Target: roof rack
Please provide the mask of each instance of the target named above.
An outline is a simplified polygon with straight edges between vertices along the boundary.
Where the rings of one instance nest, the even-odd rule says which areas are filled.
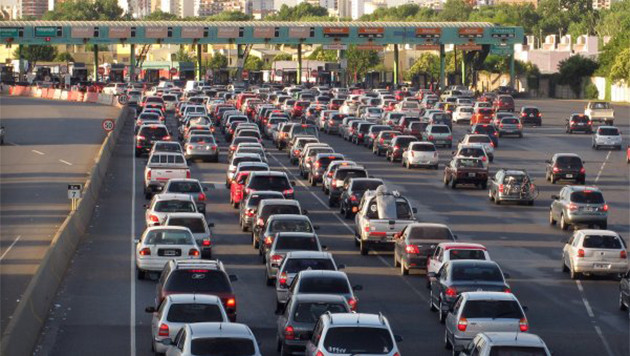
[[[176,262],[178,266],[185,267],[197,267],[195,266],[204,267],[208,267],[209,265],[214,268],[223,269],[223,263],[219,260],[202,260],[180,259],[175,259],[175,263]]]

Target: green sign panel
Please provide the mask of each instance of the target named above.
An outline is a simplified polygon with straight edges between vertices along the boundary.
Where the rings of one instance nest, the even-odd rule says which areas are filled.
[[[5,38],[18,37],[18,29],[16,28],[0,28],[0,36],[1,38]]]
[[[38,26],[40,27],[35,27],[35,37],[57,37],[57,27],[47,26]]]
[[[492,54],[504,56],[512,55],[514,53],[513,48],[512,46],[503,46],[491,45],[490,52]]]

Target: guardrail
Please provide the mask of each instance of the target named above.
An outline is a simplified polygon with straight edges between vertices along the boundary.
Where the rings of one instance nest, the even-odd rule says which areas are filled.
[[[80,241],[87,228],[92,217],[97,200],[106,176],[112,154],[125,122],[129,117],[133,118],[132,109],[124,108],[116,119],[115,129],[105,138],[95,159],[95,163],[90,173],[84,189],[83,196],[78,203],[77,209],[69,214],[55,235],[35,274],[29,283],[2,337],[0,349],[0,355],[31,355],[36,344],[59,286]],[[32,90],[28,87],[12,87],[9,95],[31,96],[56,100],[61,100],[91,102],[120,106],[113,96],[107,94],[71,92],[58,89],[38,89]]]

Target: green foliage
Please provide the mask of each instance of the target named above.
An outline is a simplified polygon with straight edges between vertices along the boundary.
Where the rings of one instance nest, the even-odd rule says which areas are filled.
[[[264,62],[259,58],[251,55],[249,56],[248,56],[245,62],[244,67],[245,70],[254,71],[259,71],[263,69],[264,65]]]
[[[630,84],[630,47],[620,52],[613,63],[610,73],[610,77],[614,80],[624,80],[625,82]]]
[[[70,53],[66,52],[61,52],[63,53],[59,53],[54,57],[54,61],[59,62],[74,62],[74,59]]]
[[[350,45],[346,52],[346,56],[348,64],[348,70],[347,74],[357,78],[363,78],[367,72],[378,65],[381,61],[377,51],[370,50],[368,51],[361,50],[357,50],[355,45]]]
[[[208,21],[249,21],[253,19],[253,16],[244,14],[243,12],[237,11],[230,11],[226,12],[222,12],[216,15],[210,16],[205,19]]]
[[[429,21],[436,19],[436,12],[430,8],[421,7],[416,4],[411,3],[395,7],[381,8],[376,9],[372,14],[362,16],[360,20],[363,21]]]
[[[56,2],[54,11],[48,11],[43,15],[42,20],[54,20],[58,21],[65,20],[122,20],[123,9],[118,6],[117,0],[97,0],[93,1],[89,0],[68,0],[61,2]]]
[[[630,48],[630,1],[626,0],[619,2],[613,3],[610,10],[602,10],[600,14],[600,20],[596,28],[597,33],[601,36],[610,36],[611,40],[603,47],[599,57],[600,67],[596,74],[606,77],[610,75],[613,67],[623,51]]]
[[[425,74],[431,78],[439,78],[440,65],[439,60],[439,56],[428,52],[426,52],[421,54],[419,58],[416,61],[404,75],[404,80],[408,81],[412,81],[415,76],[420,75],[425,75]]]
[[[597,88],[593,83],[590,82],[585,86],[584,91],[584,95],[586,99],[598,99],[599,95],[599,92]]]
[[[473,7],[463,0],[447,0],[442,11],[439,14],[439,18],[443,21],[467,21],[470,15],[473,11]]]
[[[328,16],[328,9],[318,6],[314,6],[308,3],[303,2],[296,6],[290,7],[285,4],[282,5],[279,11],[275,14],[267,16],[264,20],[273,21],[305,21],[314,19],[319,21],[334,20]]]
[[[274,62],[279,61],[288,61],[292,60],[292,55],[291,55],[287,53],[281,53],[279,54],[275,55],[272,61]]]
[[[518,5],[502,4],[504,3],[493,6],[482,6],[472,12],[468,19],[469,21],[488,22],[509,26],[522,26],[526,33],[531,33],[533,28],[540,19],[539,15],[532,4]]]
[[[22,49],[22,54],[23,58],[29,62],[33,69],[38,61],[53,61],[57,54],[57,49],[49,45],[24,45]],[[14,54],[13,53],[14,58],[19,58],[19,49],[15,49]]]
[[[217,53],[209,59],[204,67],[215,70],[222,69],[223,69],[227,68],[228,64],[228,60],[226,56],[225,56],[220,53]]]
[[[333,50],[325,50],[320,46],[319,46],[308,56],[307,57],[308,60],[315,60],[329,62],[337,61],[337,52]]]
[[[182,62],[194,62],[195,58],[186,50],[184,46],[180,45],[180,47],[176,53],[175,52],[173,58],[175,61]]]
[[[597,62],[589,58],[578,55],[574,55],[560,62],[559,66],[558,83],[561,84],[570,86],[576,95],[579,95],[583,77],[590,77],[597,70],[598,64]]]
[[[176,15],[169,13],[164,12],[159,9],[155,10],[157,11],[152,11],[149,15],[143,18],[143,20],[149,21],[172,20],[176,20],[180,19]]]

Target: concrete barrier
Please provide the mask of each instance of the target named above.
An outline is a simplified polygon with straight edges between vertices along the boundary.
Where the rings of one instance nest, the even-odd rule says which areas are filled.
[[[115,145],[126,120],[133,117],[133,111],[127,108],[122,110],[116,121],[115,129],[106,137],[95,159],[95,163],[85,186],[82,199],[79,201],[77,210],[69,214],[55,235],[48,250],[29,284],[2,337],[0,349],[0,355],[31,355],[36,344],[50,308],[66,270],[84,233],[89,224],[104,181]]]

